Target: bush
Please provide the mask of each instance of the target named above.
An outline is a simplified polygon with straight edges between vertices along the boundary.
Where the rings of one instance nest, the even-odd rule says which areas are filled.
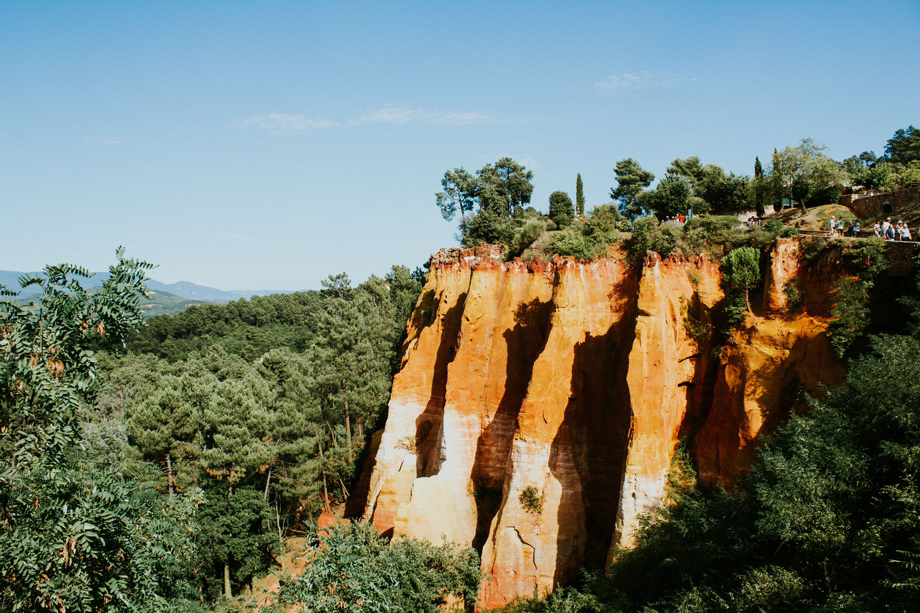
[[[655,217],[647,217],[636,220],[633,224],[632,236],[626,245],[628,252],[637,260],[643,259],[648,251],[655,251],[664,258],[670,255],[675,250],[679,231],[671,226],[661,226]]]
[[[580,261],[587,261],[593,259],[606,252],[606,245],[597,243],[574,228],[569,228],[560,232],[553,237],[550,243],[550,247],[554,253],[564,256],[573,256]]]
[[[481,577],[479,557],[471,548],[463,549],[453,543],[436,546],[426,541],[402,537],[390,544],[369,524],[335,525],[328,530],[301,578],[281,586],[278,603],[280,610],[299,610],[321,613],[396,611],[411,613],[438,613],[451,597],[461,598],[469,611],[475,603]]]
[[[541,220],[527,220],[520,229],[516,231],[513,238],[507,255],[509,258],[518,257],[529,247],[546,231],[547,223]]]
[[[741,223],[736,217],[728,216],[703,216],[690,218],[683,227],[681,242],[686,254],[697,253],[708,247],[729,244],[739,233]]]
[[[527,486],[520,495],[519,499],[523,507],[529,512],[539,515],[542,513],[544,502],[544,497],[535,486]]]
[[[482,243],[493,244],[503,244],[509,247],[514,237],[514,230],[510,219],[497,214],[490,210],[486,209],[473,216],[467,224],[466,232],[461,237],[461,244],[465,247],[475,247]]]
[[[564,228],[570,225],[574,218],[574,206],[568,194],[562,191],[554,191],[549,198],[549,216],[560,229]]]

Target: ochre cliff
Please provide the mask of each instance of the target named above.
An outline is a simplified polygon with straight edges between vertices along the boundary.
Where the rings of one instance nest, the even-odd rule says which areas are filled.
[[[444,250],[432,258],[428,279],[409,324],[404,363],[394,381],[388,416],[371,475],[364,515],[383,531],[475,546],[489,575],[481,594],[484,608],[498,607],[518,595],[544,594],[570,579],[580,566],[599,567],[612,560],[618,547],[632,545],[641,515],[663,504],[667,476],[678,441],[687,441],[705,482],[730,486],[731,479],[750,465],[758,434],[768,433],[787,415],[801,390],[818,393],[820,383],[836,384],[844,373],[830,350],[826,333],[828,292],[802,291],[804,306],[787,305],[789,282],[806,279],[809,287],[829,289],[833,269],[804,271],[796,241],[780,241],[769,256],[761,302],[722,347],[712,347],[711,318],[723,296],[719,266],[704,256],[663,260],[652,252],[639,267],[611,258],[585,263],[558,257],[549,262],[504,261],[492,248]]]

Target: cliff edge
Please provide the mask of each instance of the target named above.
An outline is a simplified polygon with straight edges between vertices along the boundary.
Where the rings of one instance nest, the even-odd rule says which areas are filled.
[[[827,291],[836,273],[832,268],[805,270],[794,239],[781,239],[769,255],[761,301],[721,347],[713,347],[711,318],[723,296],[719,266],[705,256],[663,259],[651,251],[641,266],[630,266],[612,257],[584,263],[561,257],[545,262],[503,261],[496,248],[446,249],[433,256],[427,281],[410,320],[403,364],[394,381],[387,419],[371,477],[364,515],[382,530],[441,542],[441,537],[477,548],[488,576],[480,594],[484,608],[500,606],[519,596],[543,595],[570,579],[580,566],[598,567],[613,562],[617,548],[632,545],[641,514],[663,505],[668,472],[679,441],[686,442],[706,483],[727,485],[752,462],[757,436],[771,432],[799,400],[802,390],[817,395],[821,384],[837,384],[845,375],[827,340]],[[804,307],[793,310],[786,302],[784,288],[794,279],[804,280]]]

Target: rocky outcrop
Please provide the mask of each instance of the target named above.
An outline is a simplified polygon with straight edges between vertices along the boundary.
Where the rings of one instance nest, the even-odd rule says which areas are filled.
[[[629,266],[614,257],[585,263],[558,257],[549,262],[504,262],[494,249],[444,250],[433,257],[427,282],[411,319],[402,369],[394,380],[387,423],[375,457],[364,515],[383,531],[440,541],[441,537],[478,548],[488,577],[481,594],[485,608],[500,606],[518,595],[545,593],[573,576],[580,565],[599,567],[611,561],[618,547],[632,545],[641,515],[663,504],[668,473],[678,441],[687,441],[705,481],[726,484],[749,465],[758,435],[770,431],[789,412],[801,390],[818,393],[820,384],[839,382],[843,371],[830,352],[822,303],[802,286],[804,308],[790,304],[787,284],[803,275],[800,254],[781,240],[768,263],[761,305],[722,348],[712,347],[712,315],[723,297],[719,267],[705,256],[663,260],[651,252],[642,266]],[[831,270],[812,279],[817,288]]]

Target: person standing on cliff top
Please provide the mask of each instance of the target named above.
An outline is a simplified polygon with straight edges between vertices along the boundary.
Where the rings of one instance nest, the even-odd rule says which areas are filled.
[[[834,236],[836,229],[835,217],[833,214],[830,219],[829,226],[829,236]]]

